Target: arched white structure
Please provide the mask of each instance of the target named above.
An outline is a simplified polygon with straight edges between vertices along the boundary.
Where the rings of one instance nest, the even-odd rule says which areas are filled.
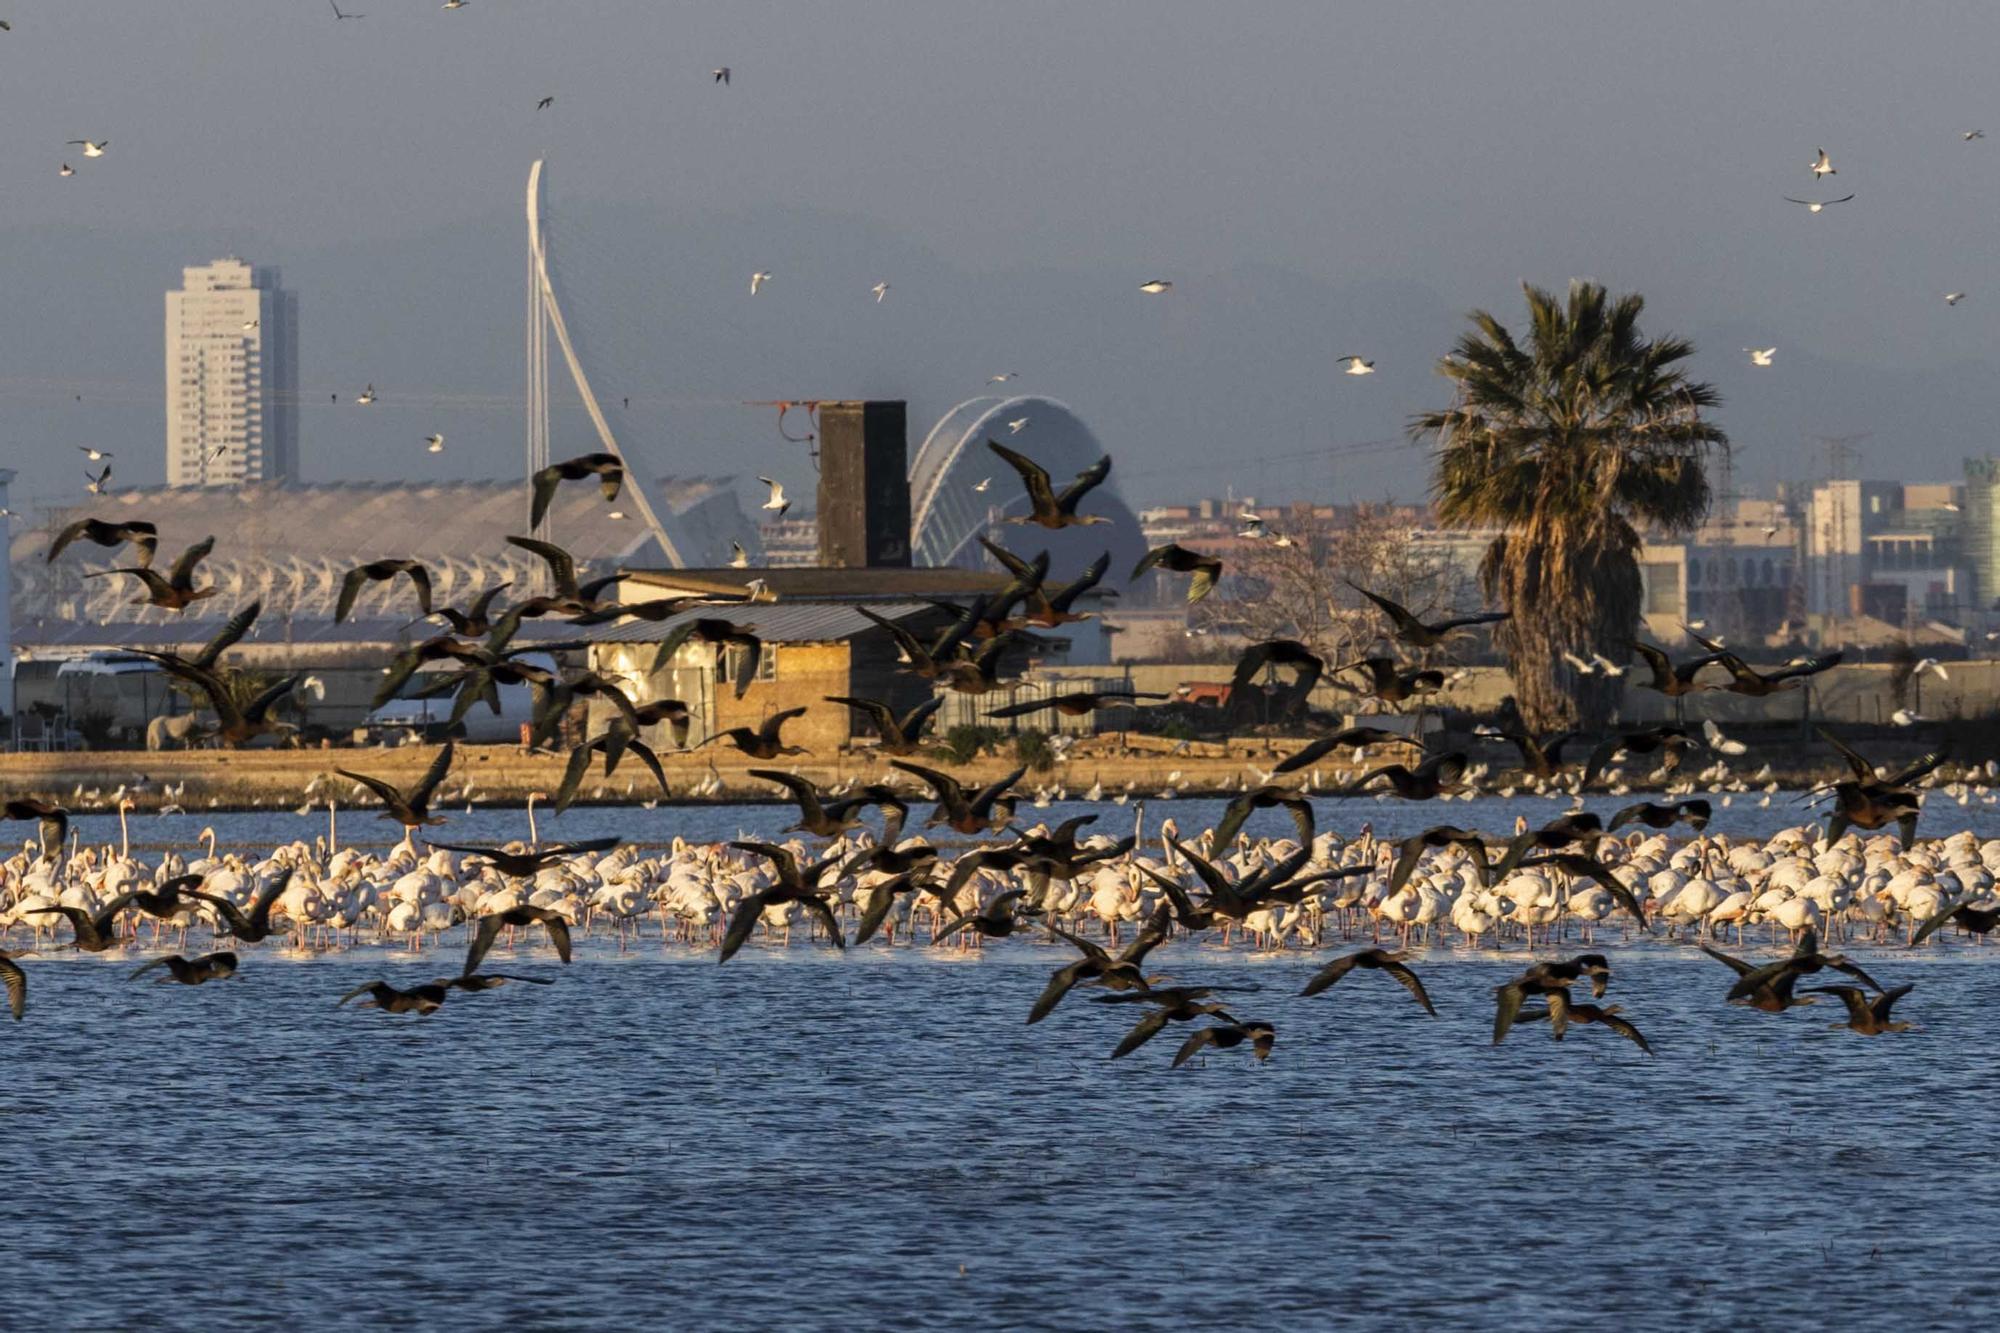
[[[985,446],[991,438],[1046,467],[1057,490],[1107,452],[1085,423],[1064,403],[1042,396],[979,397],[959,404],[936,423],[919,450],[911,472],[913,561],[921,566],[979,566],[984,558],[975,539],[997,524],[1028,512],[1025,492],[1012,469]],[[1020,544],[1031,549],[1050,547],[1060,570],[1070,558],[1085,564],[1101,550],[1113,551],[1113,579],[1120,578],[1145,550],[1136,518],[1118,494],[1115,466],[1111,477],[1084,500],[1081,512],[1107,515],[1113,523],[1053,532],[1027,528]],[[1015,434],[1007,423],[1026,417],[1028,425]],[[984,492],[974,488],[987,477],[992,480]]]
[[[662,557],[671,568],[685,567],[683,556],[656,513],[647,492],[644,474],[635,470],[617,442],[571,342],[549,271],[547,244],[541,217],[541,183],[544,161],[536,159],[529,173],[526,198],[529,250],[528,371],[527,375],[528,461],[530,474],[548,463],[547,333],[552,331],[604,450],[615,455],[624,463],[628,481],[620,500],[628,499],[637,510],[659,546]]]

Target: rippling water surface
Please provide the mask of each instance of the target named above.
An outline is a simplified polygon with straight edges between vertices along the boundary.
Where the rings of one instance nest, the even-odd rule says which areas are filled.
[[[1901,1327],[1984,1321],[2000,1299],[1988,1262],[2000,1228],[1997,970],[1979,950],[1871,951],[1865,962],[1885,984],[1918,983],[1897,1011],[1919,1030],[1871,1039],[1832,1029],[1825,1005],[1774,1017],[1722,1005],[1729,973],[1684,945],[1612,946],[1615,1000],[1655,1045],[1655,1060],[1597,1027],[1554,1044],[1539,1024],[1490,1047],[1490,986],[1521,966],[1522,954],[1433,949],[1419,962],[1441,1014],[1430,1020],[1386,977],[1358,973],[1312,1001],[1295,994],[1323,954],[1260,954],[1175,942],[1151,960],[1177,980],[1255,987],[1230,1003],[1279,1029],[1267,1066],[1238,1049],[1169,1070],[1180,1027],[1123,1061],[1104,1059],[1133,1014],[1074,994],[1042,1025],[1021,1020],[1065,948],[1015,941],[974,954],[871,945],[841,957],[801,936],[790,950],[757,942],[731,963],[654,937],[625,953],[599,937],[565,970],[540,946],[497,952],[488,968],[555,977],[558,984],[455,997],[431,1019],[332,1008],[342,991],[381,975],[403,986],[456,970],[453,945],[419,958],[375,947],[305,958],[252,949],[238,980],[194,989],[124,981],[142,955],[32,957],[29,1019],[0,1029],[0,1136],[10,1170],[0,1255],[7,1326],[306,1327],[1031,1327],[1153,1329],[1230,1325]],[[560,835],[699,821],[770,831],[781,811],[573,812]],[[262,815],[217,822],[225,843],[293,835],[301,821]],[[1489,827],[1505,812],[1458,807],[1453,817]],[[1364,811],[1385,828],[1395,805]]]

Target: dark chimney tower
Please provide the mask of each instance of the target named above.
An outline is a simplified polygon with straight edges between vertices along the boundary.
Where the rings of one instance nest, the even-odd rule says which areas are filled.
[[[906,403],[902,401],[824,401],[819,404],[818,556],[823,567],[907,567],[911,565],[911,518],[908,476]]]

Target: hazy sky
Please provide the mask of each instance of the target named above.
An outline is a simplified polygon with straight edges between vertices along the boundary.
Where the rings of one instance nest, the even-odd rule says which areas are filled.
[[[521,189],[530,159],[549,157],[558,252],[605,396],[633,395],[632,447],[658,470],[811,477],[807,461],[737,399],[813,393],[907,396],[916,431],[1002,369],[1075,407],[1102,435],[1133,499],[1225,488],[1339,496],[1419,493],[1426,466],[1411,446],[1331,457],[1327,446],[1387,439],[1444,393],[1431,368],[1477,304],[1518,317],[1518,284],[1589,276],[1648,295],[1652,328],[1696,337],[1750,482],[1809,474],[1812,436],[1860,432],[1871,476],[1938,475],[1994,445],[1994,233],[2000,229],[2000,8],[1989,4],[1237,3],[897,0],[802,3],[531,0],[351,0],[367,18],[337,24],[326,0],[11,0],[0,44],[0,168],[10,260],[0,277],[0,460],[24,472],[16,500],[75,495],[77,442],[118,449],[130,485],[162,476],[160,291],[226,249],[282,266],[301,296],[309,478],[506,475],[520,468]],[[1780,199],[1852,192],[1857,200],[1814,217]],[[1332,358],[1354,351],[1380,359],[1374,378],[1339,377]],[[385,412],[317,404],[380,384]],[[110,155],[86,163],[65,139],[109,137]],[[558,421],[557,450],[589,447],[575,416]],[[1816,186],[1805,164],[1824,145],[1840,173]],[[1753,372],[1739,347],[1778,345],[1777,366]],[[747,278],[758,267],[779,276],[753,303]],[[1135,290],[1156,275],[1178,283],[1163,299]],[[440,459],[417,442],[436,428],[452,443]]]

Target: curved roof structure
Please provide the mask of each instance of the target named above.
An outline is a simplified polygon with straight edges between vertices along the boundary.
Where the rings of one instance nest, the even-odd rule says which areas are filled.
[[[442,481],[221,488],[186,487],[124,490],[86,505],[43,513],[41,524],[15,523],[8,552],[16,582],[14,608],[17,619],[78,619],[94,623],[220,620],[253,597],[261,598],[270,617],[330,617],[346,570],[384,555],[419,559],[429,567],[438,604],[456,604],[497,583],[512,581],[514,596],[535,587],[544,570],[537,558],[503,542],[505,533],[526,531],[526,487],[519,481]],[[158,564],[168,566],[185,546],[212,534],[218,540],[197,578],[222,590],[183,616],[133,605],[133,580],[83,576],[126,563],[129,553],[78,542],[51,565],[44,558],[51,536],[63,525],[86,514],[110,520],[145,517],[160,529]],[[730,477],[688,477],[657,480],[645,493],[678,554],[719,565],[733,541],[753,544],[756,531],[741,512]],[[613,520],[595,485],[560,487],[546,519],[551,539],[573,552],[583,577],[668,558],[645,525]],[[366,585],[354,608],[357,619],[410,617],[414,602],[405,580]],[[619,505],[636,509],[637,488],[628,480]]]
[[[1043,465],[1057,490],[1107,453],[1087,426],[1068,406],[1048,397],[1021,395],[972,398],[952,409],[932,429],[917,454],[911,473],[913,559],[917,565],[978,567],[985,558],[975,538],[1029,511],[1025,491],[1008,465],[986,448],[987,440],[997,440]],[[1136,516],[1117,493],[1115,466],[1111,478],[1087,495],[1080,512],[1105,515],[1112,523],[1061,530],[1000,528],[1000,538],[1015,532],[1014,544],[1025,551],[1050,550],[1054,578],[1064,578],[1108,548],[1113,557],[1110,581],[1120,581],[1145,551],[1144,540]],[[1016,434],[1007,424],[1025,417],[1029,423]],[[983,492],[974,488],[989,477],[992,483]]]

